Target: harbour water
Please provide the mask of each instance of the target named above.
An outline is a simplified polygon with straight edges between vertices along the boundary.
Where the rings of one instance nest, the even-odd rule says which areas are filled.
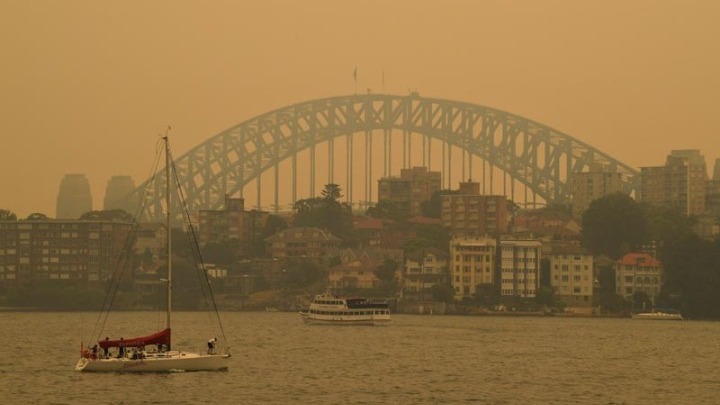
[[[88,313],[62,313],[0,312],[0,404],[389,404],[454,404],[458,403],[507,404],[717,404],[720,400],[720,323],[695,321],[677,322],[656,322],[613,319],[533,317],[475,317],[394,315],[392,325],[385,327],[341,327],[304,325],[297,313],[221,313],[233,354],[230,371],[156,374],[95,374],[74,372],[73,368],[79,354],[81,334],[89,335],[97,315]],[[213,332],[197,326],[209,324],[207,313],[177,312],[173,320],[173,343],[176,348],[202,350]],[[106,331],[110,338],[150,332],[154,326],[161,327],[164,316],[149,312],[127,312],[112,315]]]

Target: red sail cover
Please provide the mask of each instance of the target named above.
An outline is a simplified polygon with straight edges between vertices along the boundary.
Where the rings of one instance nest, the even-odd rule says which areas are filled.
[[[168,328],[149,336],[118,340],[104,340],[99,342],[99,346],[103,349],[114,347],[143,347],[147,345],[153,345],[162,344],[169,347],[171,340],[171,329]]]

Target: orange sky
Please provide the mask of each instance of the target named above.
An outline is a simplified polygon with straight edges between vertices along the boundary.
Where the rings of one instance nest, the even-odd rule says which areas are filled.
[[[719,157],[720,117],[720,1],[609,1],[497,1],[336,1],[96,1],[16,1],[0,0],[0,134],[3,143],[0,165],[0,206],[24,217],[35,211],[54,216],[58,184],[66,173],[85,173],[90,180],[95,208],[100,210],[107,180],[115,174],[130,174],[138,183],[146,178],[154,155],[155,136],[171,123],[176,157],[222,130],[264,112],[304,100],[353,93],[352,70],[358,66],[358,88],[382,92],[381,73],[385,71],[387,93],[402,94],[415,89],[423,96],[465,101],[501,109],[535,120],[572,135],[635,167],[661,165],[671,149],[700,148],[710,165]]]

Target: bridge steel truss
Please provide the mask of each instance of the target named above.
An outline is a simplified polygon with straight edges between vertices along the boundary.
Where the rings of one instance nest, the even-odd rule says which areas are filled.
[[[625,191],[631,193],[637,189],[638,171],[575,138],[532,120],[492,108],[463,102],[426,98],[415,95],[403,96],[369,94],[333,97],[298,103],[251,118],[212,137],[174,160],[188,209],[217,209],[222,206],[225,195],[242,195],[243,188],[255,179],[259,206],[261,191],[261,173],[275,168],[275,206],[278,206],[279,163],[291,158],[292,202],[297,200],[297,155],[307,149],[310,153],[310,194],[315,196],[315,152],[317,145],[328,144],[328,180],[333,181],[334,139],[345,136],[348,157],[346,193],[349,201],[353,202],[351,169],[359,166],[352,163],[354,134],[365,134],[365,178],[372,178],[372,131],[383,131],[384,175],[389,175],[392,158],[392,131],[402,131],[403,166],[407,167],[412,150],[410,133],[423,134],[423,164],[430,165],[429,139],[441,140],[443,147],[443,170],[454,146],[463,150],[463,173],[467,153],[472,174],[472,157],[478,157],[491,168],[498,168],[548,202],[569,202],[571,197],[571,175],[602,164],[607,170],[621,173]],[[136,201],[149,186],[143,220],[162,219],[164,194],[164,171],[160,170],[155,176],[138,187],[131,196]],[[366,179],[365,196],[372,196]]]

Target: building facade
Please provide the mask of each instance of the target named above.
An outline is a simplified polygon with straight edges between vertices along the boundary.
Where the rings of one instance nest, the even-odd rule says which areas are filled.
[[[651,204],[668,208],[676,208],[686,215],[702,215],[705,211],[707,185],[708,179],[705,158],[698,150],[673,150],[668,157],[664,166],[654,167],[641,167],[641,189],[640,193],[641,201]]]
[[[125,257],[127,240],[132,224],[106,221],[54,220],[24,220],[22,221],[0,221],[0,282],[32,282],[42,280],[63,280],[79,282],[96,282],[110,279],[121,260]]]
[[[405,262],[404,269],[402,273],[401,281],[403,296],[406,299],[412,297],[420,301],[432,300],[432,289],[434,285],[439,284],[445,285],[449,284],[448,261],[448,255],[444,252],[434,249],[428,249],[422,258],[407,258]]]
[[[255,210],[245,211],[244,198],[231,198],[226,196],[223,209],[219,210],[199,210],[199,242],[201,246],[211,243],[218,243],[230,240],[238,241],[238,253],[242,255],[249,255],[256,242],[261,242],[261,233],[267,221],[269,213]]]
[[[542,243],[538,240],[504,239],[500,241],[500,261],[501,283],[500,291],[502,296],[511,296],[525,298],[534,298],[537,294],[539,288],[540,274],[541,248]]]
[[[630,298],[637,292],[644,292],[654,302],[656,297],[660,294],[663,277],[663,266],[661,262],[648,253],[628,253],[618,260],[615,265],[616,277],[616,292],[626,298]]]
[[[507,200],[506,196],[488,195],[480,195],[480,185],[476,182],[461,182],[459,188],[460,194],[444,195],[441,198],[442,203],[441,218],[444,226],[449,229],[454,236],[465,236],[469,237],[501,234],[508,231],[508,213]]]
[[[272,258],[279,258],[302,257],[317,259],[322,259],[330,253],[335,251],[340,247],[341,240],[330,233],[315,227],[293,227],[281,231],[265,239],[267,255]]]
[[[574,218],[580,218],[583,212],[588,209],[591,203],[595,200],[611,194],[623,191],[621,174],[616,172],[611,172],[603,170],[595,170],[587,172],[575,173],[572,176],[572,185],[573,201],[572,205]]]
[[[553,247],[548,257],[550,264],[550,282],[556,298],[564,303],[567,307],[584,307],[588,308],[593,306],[593,294],[595,277],[594,274],[594,256],[579,246],[575,246],[565,245],[566,246]]]
[[[405,212],[410,216],[422,215],[421,203],[430,200],[433,194],[441,189],[441,172],[430,171],[425,167],[415,167],[407,169],[401,169],[400,177],[386,177],[378,180],[378,201],[386,200],[392,202],[399,208]]]
[[[454,299],[459,300],[475,297],[479,286],[483,285],[488,288],[492,288],[494,281],[494,277],[496,250],[496,239],[484,237],[458,237],[452,239],[450,243],[450,254],[449,263],[451,284],[455,292]]]

